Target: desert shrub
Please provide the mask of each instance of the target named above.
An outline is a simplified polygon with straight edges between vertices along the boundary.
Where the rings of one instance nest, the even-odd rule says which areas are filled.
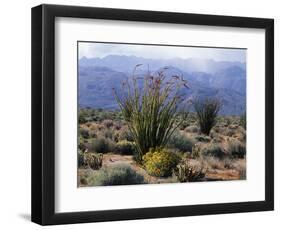
[[[193,133],[197,133],[199,131],[198,127],[193,125],[194,126],[189,126],[185,128],[185,131],[188,132]]]
[[[205,134],[208,135],[209,135],[211,129],[215,126],[216,122],[217,115],[220,109],[221,105],[221,103],[216,99],[206,99],[202,100],[198,99],[195,99],[193,102],[194,108],[197,114],[199,126],[200,126],[200,131]]]
[[[97,135],[96,131],[91,130],[87,133],[89,133],[89,138],[96,138],[97,136]]]
[[[203,135],[199,135],[195,137],[195,140],[199,142],[210,142],[211,140],[212,139],[208,136]]]
[[[90,169],[84,169],[84,170],[79,172],[79,177],[78,175],[79,181],[78,187],[79,186],[87,186],[88,184],[88,179],[92,174],[93,171]]]
[[[120,122],[116,122],[115,124],[114,122],[113,129],[118,130],[120,130],[122,127],[122,123]]]
[[[78,150],[78,166],[80,167],[84,167],[85,166],[84,159],[84,155],[82,151],[80,150]]]
[[[215,157],[204,157],[204,162],[210,166],[210,169],[218,169],[223,170],[227,169],[240,170],[240,168],[245,168],[243,164],[238,161],[236,160],[238,159],[234,159],[231,157],[224,157],[223,159],[219,159]]]
[[[88,184],[87,180],[87,176],[86,178],[83,174],[83,176],[80,176],[80,185],[85,186]]]
[[[89,138],[89,131],[87,129],[79,128],[79,134],[84,138]]]
[[[119,142],[121,140],[120,137],[120,132],[119,131],[115,131],[113,134],[113,136],[112,140],[116,141],[114,142]]]
[[[184,135],[179,133],[180,132],[177,132],[173,134],[169,141],[167,145],[170,148],[175,148],[179,150],[179,151],[186,152],[190,152],[192,151],[193,141],[189,138]]]
[[[218,159],[217,157],[209,156],[204,156],[203,161],[204,159],[204,161],[208,166],[208,167],[210,170],[215,169],[221,169],[221,170],[225,169],[225,163],[223,159]]]
[[[181,130],[183,130],[189,126],[190,124],[188,120],[183,119],[183,120],[179,126],[178,128]]]
[[[78,118],[80,124],[83,123],[85,123],[91,121],[95,121],[97,120],[96,117],[95,111],[90,109],[79,109]]]
[[[122,86],[121,95],[114,91],[115,97],[118,103],[124,118],[133,137],[136,147],[137,152],[140,158],[152,148],[160,147],[164,147],[177,127],[179,127],[183,121],[182,112],[181,110],[184,95],[182,93],[184,87],[188,87],[185,80],[177,76],[174,76],[169,79],[165,78],[164,70],[162,70],[153,75],[149,72],[144,78],[133,76],[130,80],[123,82]],[[180,115],[182,119],[178,119]]]
[[[235,135],[236,131],[234,129],[226,128],[224,132],[222,133],[225,135],[231,137],[234,135]]]
[[[232,137],[243,143],[247,142],[246,141],[246,132],[245,131],[243,132],[237,131]],[[241,128],[243,129],[242,126]]]
[[[109,139],[105,138],[101,137],[103,138],[96,138],[92,139],[89,145],[89,151],[92,151],[98,153],[103,153],[112,152],[114,150],[115,146],[114,142]]]
[[[212,131],[211,130],[210,132],[211,134],[213,130],[213,132],[220,133],[221,132],[221,128],[217,123],[217,125],[213,127]]]
[[[182,160],[188,159],[191,158],[191,152],[175,152],[176,155]]]
[[[241,114],[240,120],[240,124],[246,131],[246,111],[242,116]]]
[[[84,124],[89,128],[89,130],[93,131],[97,131],[98,129],[99,124],[95,123],[88,123]]]
[[[80,124],[83,123],[96,121],[97,122],[101,122],[105,120],[110,120],[119,121],[123,119],[121,113],[118,111],[112,111],[100,109],[84,108],[79,108],[78,115],[79,122]]]
[[[145,168],[149,175],[160,177],[167,177],[172,175],[173,170],[176,166],[179,163],[180,159],[176,154],[172,153],[165,149],[159,149],[153,150],[151,149],[150,151],[143,156],[143,164]]]
[[[246,145],[242,143],[241,142],[236,140],[233,140],[228,143],[228,152],[234,157],[240,158],[244,158],[246,154]]]
[[[204,156],[215,156],[213,157],[223,158],[225,156],[225,152],[224,152],[219,144],[214,143],[210,143],[207,145],[203,147],[205,148],[202,148],[201,153]]]
[[[184,161],[177,165],[177,167],[173,170],[173,174],[177,177],[178,181],[182,183],[185,182],[192,182],[199,181],[203,178],[205,177],[206,171],[202,164],[198,165],[191,165],[188,161]]]
[[[231,118],[227,117],[226,116],[225,121],[226,125],[228,126],[232,124],[232,122]]]
[[[115,151],[117,153],[127,155],[134,155],[135,151],[135,144],[132,142],[126,141],[128,140],[125,140],[121,141],[116,144]]]
[[[123,140],[132,141],[130,142],[134,141],[134,139],[132,135],[129,131],[127,127],[125,126],[121,128],[119,134],[119,140]]]
[[[218,144],[223,142],[224,141],[223,137],[217,136],[215,137],[213,137],[210,143],[213,143]]]
[[[90,130],[101,131],[105,130],[106,128],[103,124],[91,123],[89,123],[89,128]]]
[[[113,122],[111,119],[106,119],[102,121],[102,123],[105,127],[109,128],[113,126],[114,123]]]
[[[199,158],[201,155],[201,146],[198,144],[194,144],[194,146],[192,148],[191,157],[194,158]]]
[[[86,127],[90,128],[89,127],[93,124],[91,122],[87,122],[85,123]]]
[[[140,174],[133,170],[129,165],[124,164],[120,164],[111,167],[103,168],[95,173],[95,174],[88,179],[88,184],[91,186],[98,186],[117,185],[125,185],[140,184],[144,184],[146,183],[144,177]]]
[[[94,170],[100,169],[102,166],[103,155],[102,154],[88,153],[84,153],[83,155],[83,159],[84,163],[83,164],[89,167]]]
[[[188,114],[185,118],[185,119],[188,123],[190,125],[195,124],[197,122],[196,113],[192,112],[188,112]]]
[[[234,169],[235,167],[233,163],[233,159],[232,159],[228,157],[223,159],[224,168],[229,169]]]
[[[246,169],[240,169],[239,172],[239,180],[246,180]]]
[[[79,134],[78,143],[78,149],[82,151],[83,153],[87,148],[87,139],[85,139],[80,135]]]
[[[214,138],[218,138],[219,136],[219,135],[213,128],[210,132],[209,136],[213,139]]]
[[[165,183],[178,183],[179,182],[176,176],[173,175],[170,177],[165,178]]]
[[[113,131],[109,129],[106,129],[100,132],[100,136],[102,136],[106,138],[111,139],[113,138]]]
[[[240,126],[236,124],[232,124],[228,126],[230,130],[231,129],[235,129],[234,130],[238,128]]]
[[[78,119],[79,124],[83,124],[83,123],[87,122],[87,120],[84,115],[85,114],[80,114],[79,112]]]

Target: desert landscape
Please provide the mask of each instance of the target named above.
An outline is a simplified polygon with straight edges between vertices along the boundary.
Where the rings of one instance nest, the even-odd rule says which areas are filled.
[[[112,184],[172,183],[179,182],[239,180],[246,179],[246,139],[245,122],[244,117],[232,116],[234,117],[218,117],[218,122],[212,129],[209,135],[201,134],[196,119],[196,115],[192,113],[188,115],[184,123],[174,133],[167,145],[167,150],[174,154],[179,158],[178,165],[171,169],[171,174],[167,176],[159,176],[154,172],[157,168],[147,171],[145,166],[136,162],[135,157],[135,146],[134,141],[120,112],[112,112],[100,110],[86,109],[82,109],[79,113],[79,152],[78,156],[79,166],[78,172],[79,186],[86,186],[105,185],[110,182],[106,172],[109,171],[119,173],[120,178],[116,181],[112,180]],[[136,179],[119,181],[123,174],[127,177],[131,177]],[[179,173],[176,172],[177,166],[188,168],[179,169]],[[185,175],[177,175],[182,172]],[[184,172],[190,170],[190,172]]]
[[[120,185],[175,183],[246,180],[246,63],[241,61],[220,61],[208,59],[183,58],[165,59],[148,58],[122,55],[110,55],[89,58],[80,56],[79,65],[78,153],[77,187]],[[123,45],[97,44],[95,49],[108,45],[107,51]]]

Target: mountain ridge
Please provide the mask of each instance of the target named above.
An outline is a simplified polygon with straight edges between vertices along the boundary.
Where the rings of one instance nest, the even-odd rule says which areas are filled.
[[[190,89],[187,93],[187,97],[193,98],[198,97],[217,97],[223,101],[223,106],[220,112],[223,115],[239,115],[245,112],[246,106],[246,71],[243,67],[237,66],[235,62],[227,62],[227,68],[218,67],[218,71],[214,72],[213,71],[216,67],[211,69],[211,71],[186,71],[171,64],[158,67],[157,65],[149,68],[155,72],[159,71],[165,67],[170,66],[165,70],[165,74],[169,77],[173,75],[181,75],[188,83]],[[79,107],[91,107],[107,109],[119,109],[113,94],[112,89],[122,90],[122,82],[127,79],[132,75],[132,70],[129,71],[133,62],[127,63],[126,68],[124,67],[126,63],[120,63],[126,60],[128,56],[123,56],[120,60],[113,65],[109,62],[98,62],[92,61],[85,63],[85,61],[89,61],[88,58],[81,58],[79,62]],[[136,74],[143,76],[147,71],[146,67],[142,66],[136,70]],[[117,72],[113,67],[117,68],[116,63],[118,63],[124,68],[119,68]]]
[[[102,65],[110,67],[117,71],[125,72],[129,72],[133,71],[134,67],[139,64],[143,64],[143,66],[149,65],[150,70],[155,70],[165,66],[171,65],[175,67],[179,68],[186,72],[201,72],[199,71],[205,72],[214,73],[218,71],[234,65],[239,67],[245,70],[246,64],[242,62],[216,61],[212,59],[207,59],[189,58],[185,59],[181,58],[160,59],[152,58],[146,58],[134,56],[118,55],[109,55],[102,58],[88,58],[84,56],[79,60],[79,65],[82,66],[102,66]]]

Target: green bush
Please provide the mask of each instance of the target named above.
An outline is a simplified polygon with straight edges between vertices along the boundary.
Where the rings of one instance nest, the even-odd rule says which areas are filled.
[[[91,140],[89,147],[89,151],[99,153],[106,153],[111,152],[113,151],[115,147],[115,143],[109,139],[105,138],[101,137],[103,138],[95,138]]]
[[[203,178],[205,177],[206,171],[203,167],[202,165],[198,166],[193,166],[186,161],[183,162],[177,165],[173,172],[179,182],[183,183],[184,182],[192,182],[199,181]]]
[[[89,167],[94,170],[100,169],[102,166],[103,156],[102,154],[88,153],[84,153],[83,160],[84,161],[83,164],[88,166]]]
[[[174,133],[170,139],[167,145],[170,148],[175,148],[179,150],[179,151],[186,152],[190,152],[192,151],[193,141],[184,135],[177,132],[178,133]]]
[[[167,177],[172,175],[173,170],[180,161],[180,159],[176,154],[172,153],[165,149],[157,149],[155,150],[151,150],[143,156],[143,164],[145,168],[149,175],[160,177]]]
[[[104,120],[114,120],[114,121],[123,119],[121,113],[116,111],[110,111],[101,109],[83,108],[79,108],[79,112],[78,116],[79,124],[96,121],[97,122],[101,122]]]
[[[207,156],[212,156],[220,158],[223,158],[225,156],[225,152],[222,150],[221,146],[215,143],[209,143],[208,145],[203,148],[202,147],[201,153],[202,155]]]
[[[240,142],[241,141],[234,140],[228,143],[228,152],[234,157],[240,158],[244,158],[246,154],[246,145]]]
[[[186,81],[178,76],[166,77],[164,73],[166,68],[152,75],[150,72],[142,78],[137,78],[134,76],[122,84],[123,89],[120,91],[113,90],[116,100],[118,103],[123,116],[133,137],[139,157],[140,158],[149,151],[150,148],[165,147],[170,137],[178,126],[179,127],[183,121],[181,108],[183,107],[184,95],[180,94],[185,87],[188,87]]]
[[[144,177],[140,174],[133,170],[129,165],[125,164],[121,164],[110,167],[104,168],[98,171],[88,179],[88,185],[93,186],[98,186],[117,185],[125,185],[140,184],[144,184],[146,183]]]
[[[196,99],[193,102],[195,111],[196,111],[201,132],[207,135],[209,135],[210,132],[213,127],[215,126],[216,122],[217,115],[221,107],[221,103],[216,99],[206,99],[202,100]]]
[[[111,139],[113,138],[113,131],[109,129],[106,129],[102,131],[101,134],[103,136],[106,138]]]
[[[120,131],[119,133],[118,131],[119,136],[118,138],[119,140],[123,140],[132,141],[130,142],[134,141],[134,139],[132,135],[129,131],[127,127],[125,127],[125,126],[121,128]]]
[[[116,144],[115,151],[117,153],[127,155],[134,155],[134,154],[136,150],[135,144],[133,142],[129,142],[129,141],[124,140],[122,141],[121,141]]]
[[[78,149],[82,151],[83,153],[87,148],[86,139],[84,139],[80,134],[79,136],[78,145]]]

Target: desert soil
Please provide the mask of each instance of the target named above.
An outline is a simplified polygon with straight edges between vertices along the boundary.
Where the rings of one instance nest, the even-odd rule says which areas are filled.
[[[104,154],[103,159],[103,167],[108,167],[120,164],[127,164],[131,166],[134,170],[143,175],[148,183],[150,184],[165,183],[174,182],[171,177],[169,178],[160,178],[148,175],[146,171],[138,165],[134,161],[132,156],[113,154],[107,153],[109,154]],[[203,181],[211,181],[238,180],[239,178],[239,173],[237,170],[233,169],[210,169],[212,170],[207,170],[206,175]],[[90,169],[79,169],[79,175],[85,174],[88,170],[92,170]]]

